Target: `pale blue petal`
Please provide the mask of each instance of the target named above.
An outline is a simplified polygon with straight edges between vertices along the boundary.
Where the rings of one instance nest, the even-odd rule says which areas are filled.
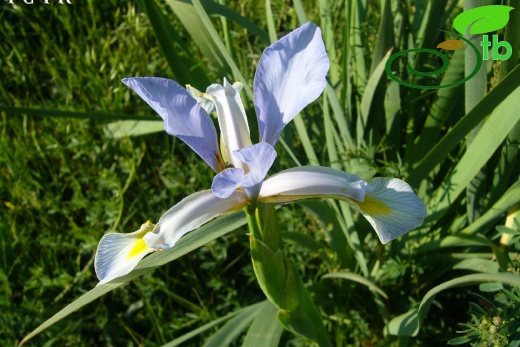
[[[247,147],[233,153],[233,155],[248,166],[249,171],[245,176],[241,183],[241,187],[245,189],[250,200],[254,201],[258,195],[263,181],[268,171],[272,165],[277,155],[275,149],[270,144],[263,142]]]
[[[231,195],[233,191],[241,186],[241,183],[244,177],[244,171],[239,168],[233,168],[231,169],[227,169],[221,172],[214,177],[211,188],[214,194],[220,198],[226,198]]]
[[[309,22],[290,33],[267,48],[260,59],[254,81],[254,101],[258,119],[261,140],[274,146],[278,139],[285,125],[289,122],[306,106],[320,96],[326,85],[326,75],[330,65],[321,35],[321,30],[314,24]]]
[[[208,114],[199,106],[197,102],[187,91],[174,81],[169,79],[150,77],[136,77],[132,78],[126,78],[121,81],[131,88],[159,114],[163,118],[166,132],[169,134],[177,137],[183,141],[190,147],[217,173],[217,168],[216,157],[219,153],[216,133],[215,128]]]

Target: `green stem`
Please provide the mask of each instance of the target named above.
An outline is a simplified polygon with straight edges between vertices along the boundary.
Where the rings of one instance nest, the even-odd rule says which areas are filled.
[[[254,270],[260,286],[268,299],[279,309],[277,317],[282,326],[293,333],[303,336],[317,342],[320,347],[332,347],[331,342],[322,320],[319,312],[312,302],[311,298],[294,265],[286,255],[283,248],[281,236],[275,213],[274,207],[270,205],[259,203],[253,214],[245,209],[251,234],[250,239],[251,253]]]

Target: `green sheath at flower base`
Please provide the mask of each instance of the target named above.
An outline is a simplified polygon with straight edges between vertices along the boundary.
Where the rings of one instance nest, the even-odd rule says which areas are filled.
[[[277,317],[281,325],[287,330],[317,342],[321,346],[331,346],[329,338],[318,311],[314,306],[307,291],[294,266],[284,252],[278,224],[273,205],[259,203],[254,215],[248,213],[248,223],[251,233],[250,242],[253,267],[260,286],[267,297],[279,310]]]

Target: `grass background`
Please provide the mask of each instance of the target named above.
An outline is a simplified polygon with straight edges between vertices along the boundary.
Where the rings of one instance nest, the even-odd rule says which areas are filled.
[[[4,107],[0,113],[0,286],[0,346],[14,346],[39,324],[97,284],[92,264],[97,242],[106,231],[133,232],[146,220],[156,221],[163,212],[188,194],[210,187],[213,173],[182,143],[162,132],[132,137],[116,137],[107,130],[110,115],[154,116],[152,110],[119,81],[128,76],[158,76],[182,79],[192,77],[190,84],[201,90],[233,73],[223,65],[219,65],[201,49],[167,2],[156,1],[175,33],[175,52],[186,67],[184,77],[165,55],[150,20],[136,3],[127,1],[75,2],[71,5],[43,5],[35,0],[33,5],[2,3],[0,34],[1,77],[0,106],[76,112],[78,118],[58,117],[58,112],[31,114]],[[468,321],[472,288],[463,287],[440,293],[417,338],[397,338],[384,332],[389,320],[407,311],[434,286],[467,273],[486,272],[477,266],[455,267],[466,258],[483,259],[499,268],[489,245],[468,242],[457,245],[458,249],[432,248],[431,243],[471,225],[492,206],[518,178],[518,125],[488,163],[484,203],[466,213],[470,192],[449,201],[450,211],[413,236],[384,247],[376,241],[367,223],[354,217],[359,235],[351,230],[335,245],[333,228],[338,228],[338,221],[328,221],[311,206],[291,205],[277,211],[286,230],[286,246],[318,304],[333,339],[337,346],[440,345],[457,336],[458,323]],[[321,24],[329,53],[334,58],[330,75],[354,139],[352,148],[339,140],[343,136],[341,122],[335,128],[339,135],[323,124],[323,118],[332,117],[324,98],[304,111],[304,122],[291,125],[284,132],[285,146],[278,146],[279,155],[272,172],[301,163],[331,165],[368,178],[374,175],[406,178],[426,152],[464,115],[463,88],[448,89],[444,94],[370,87],[369,78],[383,57],[380,26],[388,16],[376,2],[356,11],[351,2],[305,1],[302,7],[309,19]],[[86,307],[27,342],[27,346],[160,346],[217,318],[264,299],[252,272],[246,228],[239,229],[127,284]],[[268,39],[214,15],[213,22],[250,87],[256,65]],[[272,26],[280,36],[298,26],[299,7],[284,1],[274,1],[268,6],[255,0],[224,4],[262,29]],[[462,10],[462,3],[432,2],[429,12],[417,3],[393,4],[393,12],[425,14],[394,29],[398,48],[408,43],[407,29],[420,39],[421,27],[434,28],[435,10],[451,15],[439,21],[443,24]],[[448,181],[467,149],[465,137],[433,171],[413,185],[425,200]],[[382,302],[372,298],[370,290],[354,282],[320,279],[323,274],[346,268],[377,283],[392,299]],[[423,124],[438,112],[447,115],[427,144],[412,145],[423,134]],[[519,274],[518,241],[511,244],[504,271]],[[493,226],[506,223],[503,209],[494,220],[477,230],[490,240],[499,235]],[[499,83],[499,66],[488,64],[488,89]],[[307,341],[284,332],[280,345],[310,345]],[[184,345],[199,346],[216,328],[191,339]],[[251,124],[256,124],[252,102],[245,101]],[[424,41],[442,40],[428,37],[433,30],[423,32]],[[336,158],[328,141],[332,137],[337,148]],[[504,164],[508,177],[496,172]],[[427,252],[416,252],[423,245],[430,246]],[[393,106],[387,101],[393,97],[400,101]],[[513,159],[501,161],[503,151]],[[332,52],[330,42],[336,42],[337,52]],[[362,247],[356,247],[355,236],[361,240]],[[369,121],[359,131],[362,118]],[[496,299],[497,292],[485,295]]]

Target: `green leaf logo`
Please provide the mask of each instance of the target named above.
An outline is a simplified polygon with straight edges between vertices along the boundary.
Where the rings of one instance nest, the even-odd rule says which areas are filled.
[[[468,27],[470,27],[470,34],[482,34],[503,28],[509,22],[509,12],[514,9],[514,7],[498,5],[490,5],[476,8],[466,11],[456,17],[453,24],[455,29],[462,34],[465,35]]]

